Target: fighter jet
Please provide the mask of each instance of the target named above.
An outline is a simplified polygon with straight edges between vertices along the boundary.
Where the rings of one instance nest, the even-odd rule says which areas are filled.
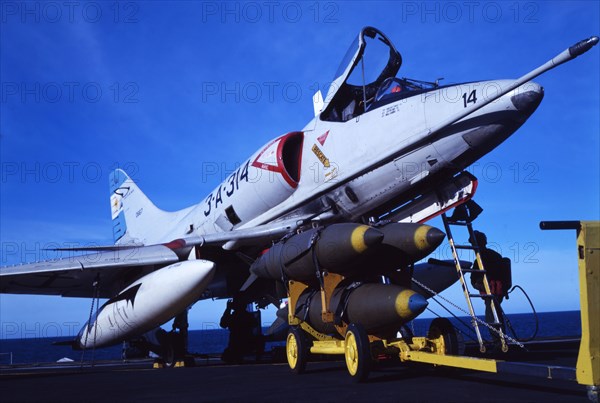
[[[396,77],[403,61],[399,52],[381,31],[365,26],[351,44],[324,98],[319,91],[313,98],[315,115],[302,129],[276,137],[261,147],[198,204],[172,213],[157,208],[122,169],[110,174],[110,198],[114,245],[75,249],[86,253],[68,258],[1,268],[0,293],[55,295],[108,299],[87,322],[73,343],[76,348],[100,347],[118,343],[149,331],[184,313],[200,298],[233,298],[243,304],[277,302],[289,296],[291,281],[307,285],[298,299],[311,326],[324,333],[333,333],[339,324],[358,324],[371,333],[393,331],[425,310],[428,294],[411,286],[411,275],[437,293],[455,282],[456,273],[439,263],[417,264],[443,241],[444,232],[422,223],[473,198],[478,180],[463,170],[509,138],[539,106],[545,91],[531,79],[580,55],[598,43],[598,36],[581,41],[519,79],[481,81],[447,85]],[[323,277],[336,275],[342,279],[326,300],[311,297],[323,286]],[[318,315],[324,304],[329,304],[330,318]]]

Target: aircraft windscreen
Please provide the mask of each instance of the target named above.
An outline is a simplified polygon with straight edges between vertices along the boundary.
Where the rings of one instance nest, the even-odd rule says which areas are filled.
[[[391,77],[384,80],[384,81],[379,88],[375,97],[375,101],[380,101],[386,97],[397,95],[401,93],[414,92],[435,88],[436,84],[402,78]]]
[[[347,80],[346,83],[350,85],[357,86],[368,85],[378,80],[388,63],[390,59],[390,49],[388,45],[384,43],[382,39],[378,36],[372,38],[365,37],[366,46],[362,57],[357,66],[356,66]]]
[[[371,27],[365,27],[352,43],[346,53],[338,69],[325,99],[326,106],[321,115],[321,119],[333,121],[346,121],[363,113],[368,109],[368,105],[372,102],[379,87],[386,78],[394,77],[399,70],[402,60],[400,55],[387,38],[379,31]]]
[[[334,80],[341,76],[345,71],[349,64],[351,63],[354,56],[358,50],[359,46],[359,39],[357,36],[348,49],[339,66],[337,70],[333,79]]]
[[[430,82],[406,78],[389,77],[382,82],[382,83],[379,87],[372,103],[367,106],[367,111],[381,106],[418,93],[428,91],[439,86],[438,82]]]

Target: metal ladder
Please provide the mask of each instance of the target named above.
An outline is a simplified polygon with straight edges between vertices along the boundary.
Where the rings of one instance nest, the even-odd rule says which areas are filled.
[[[477,337],[481,352],[485,353],[486,349],[478,323],[480,320],[476,317],[471,299],[472,298],[490,299],[494,323],[489,323],[481,322],[486,326],[499,334],[503,352],[508,351],[508,346],[506,342],[506,335],[492,326],[500,325],[499,317],[494,296],[491,292],[485,269],[481,258],[479,245],[478,247],[472,224],[473,219],[467,216],[456,219],[443,213],[442,218],[455,265],[457,272],[467,304],[473,327]],[[465,273],[478,273],[482,274],[484,288],[485,292],[483,294],[477,293],[471,293],[465,279]],[[469,239],[473,241],[473,245],[459,245],[455,243],[450,226],[458,226],[467,227],[469,234]],[[474,250],[478,268],[464,268],[461,266],[457,251],[458,249]]]

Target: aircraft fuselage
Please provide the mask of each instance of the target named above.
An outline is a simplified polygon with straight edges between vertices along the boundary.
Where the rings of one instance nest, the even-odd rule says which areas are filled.
[[[406,197],[416,196],[415,191],[433,188],[442,181],[447,180],[492,150],[521,126],[541,102],[544,90],[534,82],[526,83],[438,133],[430,134],[431,128],[448,117],[486,97],[494,96],[513,81],[507,80],[477,82],[441,87],[411,95],[383,100],[364,113],[345,122],[322,121],[318,115],[299,132],[292,132],[271,141],[257,151],[199,204],[183,218],[179,227],[155,241],[166,242],[189,234],[190,224],[200,235],[262,224],[276,220],[320,214],[334,209],[342,219],[354,221],[383,212],[382,207],[405,201]]]

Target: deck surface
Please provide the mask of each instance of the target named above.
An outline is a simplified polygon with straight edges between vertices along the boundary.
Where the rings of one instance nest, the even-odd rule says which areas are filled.
[[[286,363],[254,362],[237,365],[227,365],[216,359],[197,358],[195,368],[153,369],[151,360],[99,362],[82,368],[78,363],[67,365],[52,364],[39,366],[4,367],[0,369],[0,398],[2,402],[23,401],[145,401],[176,401],[338,401],[469,402],[588,402],[585,387],[572,382],[506,374],[501,375],[475,372],[469,370],[433,367],[416,364],[379,365],[373,370],[367,382],[356,384],[351,381],[342,360],[310,362],[304,375],[292,375]],[[532,346],[529,352],[513,352],[501,358],[517,362],[522,361],[574,367],[577,351],[574,345],[560,346],[549,344]]]

